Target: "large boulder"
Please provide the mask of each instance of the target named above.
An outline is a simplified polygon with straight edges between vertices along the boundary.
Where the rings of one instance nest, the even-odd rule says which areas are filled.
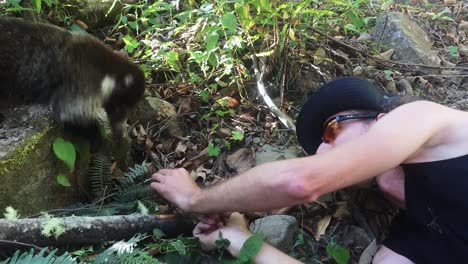
[[[440,65],[441,60],[438,56],[437,51],[432,49],[432,45],[430,39],[426,33],[418,24],[411,20],[406,15],[396,12],[390,12],[377,20],[377,23],[371,33],[372,37],[376,42],[380,43],[385,47],[395,49],[392,59],[398,61],[408,63],[436,66]],[[434,69],[423,67],[417,67],[419,70],[427,72],[433,72]]]
[[[89,154],[86,154],[86,148],[77,148],[81,150],[75,167],[80,169],[72,172],[53,154],[52,145],[54,139],[60,136],[60,131],[54,123],[51,112],[45,106],[24,106],[0,110],[3,116],[0,126],[0,214],[8,206],[15,208],[23,215],[28,215],[51,209],[61,208],[76,201],[80,193],[84,193],[88,185],[87,178],[87,170],[89,162]],[[65,187],[56,182],[59,174],[67,175],[72,187]],[[84,145],[74,142],[76,146]]]

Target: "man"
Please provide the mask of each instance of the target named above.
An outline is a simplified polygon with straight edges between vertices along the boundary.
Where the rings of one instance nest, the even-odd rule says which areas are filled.
[[[468,210],[468,200],[464,195],[468,188],[468,113],[427,101],[418,101],[402,105],[387,113],[386,107],[392,98],[380,92],[366,80],[352,77],[344,77],[328,83],[318,90],[305,104],[298,119],[297,133],[300,144],[310,155],[317,151],[317,155],[301,158],[273,162],[261,165],[212,187],[201,189],[195,184],[184,169],[161,170],[154,174],[152,188],[184,211],[206,214],[233,211],[264,211],[314,201],[322,195],[349,186],[375,180],[381,189],[393,200],[407,209],[394,226],[388,239],[375,255],[373,263],[455,263],[468,257],[468,215],[459,213]],[[200,232],[212,232],[213,228],[205,227]]]

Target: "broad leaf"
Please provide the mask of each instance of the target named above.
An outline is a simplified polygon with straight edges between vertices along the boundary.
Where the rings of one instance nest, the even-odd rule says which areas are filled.
[[[235,15],[231,13],[227,13],[220,18],[221,23],[225,29],[226,28],[229,32],[233,33],[235,32],[237,27],[237,23]]]
[[[62,174],[57,176],[57,182],[61,185],[65,187],[71,187],[71,184],[68,179],[65,175]]]
[[[263,245],[263,240],[261,235],[257,234],[255,234],[248,238],[244,243],[240,251],[238,259],[236,263],[247,263],[253,258],[257,255]]]
[[[59,137],[54,140],[53,145],[53,150],[57,158],[65,162],[65,163],[70,169],[70,171],[73,171],[75,164],[76,157],[76,153],[75,148],[71,142],[67,141],[62,138]]]
[[[333,257],[338,264],[346,264],[348,263],[350,258],[350,254],[349,249],[343,246],[336,244],[332,243],[332,244],[327,245],[326,250],[329,256]]]

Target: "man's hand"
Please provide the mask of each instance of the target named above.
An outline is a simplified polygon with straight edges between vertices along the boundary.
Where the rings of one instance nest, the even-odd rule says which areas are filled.
[[[156,191],[166,199],[184,211],[188,212],[192,211],[192,206],[196,197],[201,193],[201,190],[192,179],[188,172],[182,168],[177,169],[162,169],[152,175],[152,180],[154,181],[151,185],[152,190]]]
[[[203,218],[197,225],[193,231],[193,235],[199,238],[204,250],[212,250],[216,248],[215,242],[219,239],[219,233],[221,232],[224,239],[228,239],[231,243],[228,249],[233,255],[237,256],[238,252],[247,238],[252,235],[247,226],[245,220],[241,214],[237,213],[233,213],[228,219],[226,223],[222,223],[223,216],[219,215],[213,215]]]

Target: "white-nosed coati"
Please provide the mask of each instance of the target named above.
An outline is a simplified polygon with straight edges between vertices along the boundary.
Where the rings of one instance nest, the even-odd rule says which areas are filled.
[[[143,96],[145,87],[144,75],[139,67],[123,56],[107,47],[100,41],[91,35],[80,33],[72,33],[55,26],[36,23],[16,18],[0,17],[0,100],[5,100],[9,104],[50,104],[58,120],[66,126],[82,128],[93,127],[97,125],[97,114],[100,109],[104,109],[107,113],[115,137],[121,137],[128,113]]]

